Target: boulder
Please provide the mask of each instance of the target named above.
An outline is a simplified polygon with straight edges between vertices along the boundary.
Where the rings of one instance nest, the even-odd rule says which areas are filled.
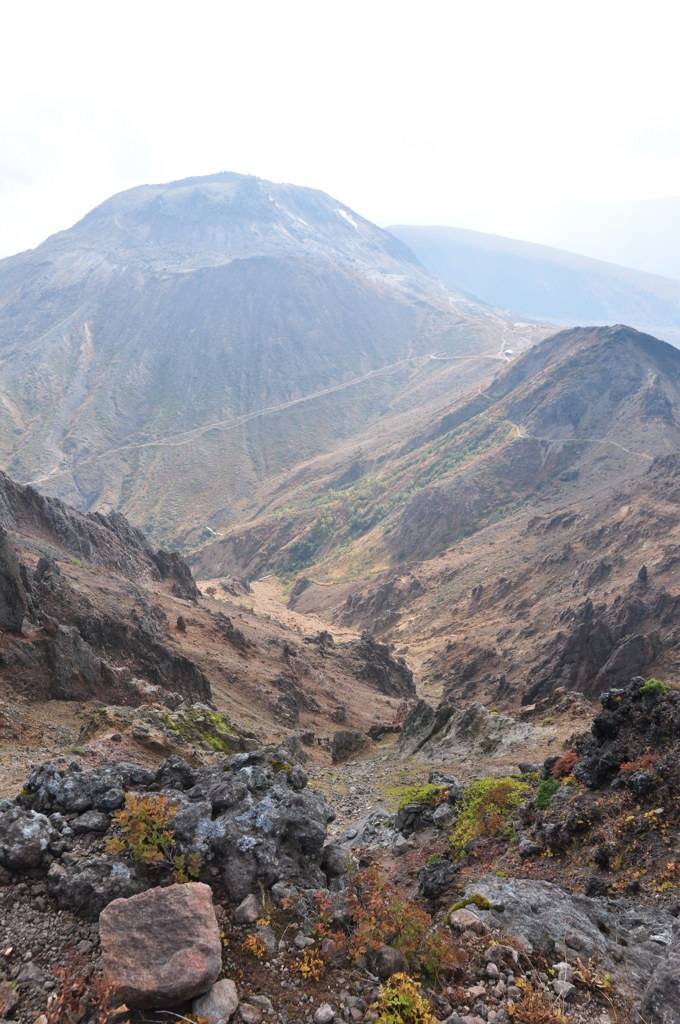
[[[399,973],[408,973],[408,963],[405,956],[400,950],[388,945],[384,945],[377,950],[369,952],[367,956],[369,966],[373,973],[378,975],[382,980],[386,980],[394,974]]]
[[[453,882],[458,872],[458,867],[448,860],[444,859],[426,865],[418,871],[418,883],[419,893],[429,899],[436,899],[443,895]]]
[[[449,925],[454,932],[463,933],[467,931],[471,931],[479,935],[485,935],[488,929],[477,915],[477,914],[465,908],[454,911],[449,915],[448,921]]]
[[[260,903],[254,894],[250,894],[239,904],[234,913],[234,920],[240,924],[253,924],[261,917],[261,908]]]
[[[193,1016],[202,1018],[208,1024],[226,1024],[237,1008],[239,1002],[235,983],[230,979],[222,979],[214,984],[206,994],[194,1001],[193,1006]]]
[[[49,844],[57,835],[45,815],[10,804],[9,808],[0,814],[0,865],[14,872],[22,872],[39,865],[47,854]]]
[[[110,826],[111,822],[109,815],[102,811],[92,809],[85,812],[70,821],[70,826],[76,834],[99,833],[103,833],[107,831]]]
[[[331,752],[333,765],[347,760],[354,753],[362,749],[366,742],[366,735],[360,730],[354,729],[336,731],[333,736]]]
[[[134,1008],[168,1008],[206,992],[217,981],[221,968],[221,941],[210,888],[202,883],[187,883],[166,888],[156,888],[127,899],[114,900],[102,911],[99,921],[105,983],[114,988],[114,999]]]
[[[50,866],[47,877],[48,892],[61,909],[69,910],[89,920],[96,920],[103,908],[113,900],[131,897],[148,889],[153,884],[149,872],[141,865],[135,861],[103,856],[91,856],[78,859],[71,854],[63,853],[59,862],[55,860]]]

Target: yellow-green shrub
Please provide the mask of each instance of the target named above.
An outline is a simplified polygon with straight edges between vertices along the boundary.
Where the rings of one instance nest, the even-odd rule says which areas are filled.
[[[528,787],[527,783],[510,778],[499,778],[487,777],[475,783],[465,792],[456,825],[450,837],[450,842],[454,855],[458,859],[462,858],[466,846],[471,840],[484,836],[495,838],[508,830],[508,816],[511,810],[520,804]]]

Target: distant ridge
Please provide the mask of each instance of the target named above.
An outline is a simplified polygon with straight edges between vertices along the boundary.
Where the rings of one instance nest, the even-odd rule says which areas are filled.
[[[454,227],[394,225],[388,230],[410,247],[424,266],[452,287],[461,289],[494,306],[514,311],[518,316],[563,326],[626,324],[680,346],[680,281],[642,272],[547,246]]]

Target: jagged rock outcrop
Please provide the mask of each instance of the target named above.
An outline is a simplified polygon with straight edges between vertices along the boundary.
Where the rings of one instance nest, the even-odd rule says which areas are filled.
[[[46,867],[49,860],[48,888],[60,906],[94,918],[110,900],[140,892],[164,880],[164,874],[109,854],[76,857],[69,849],[68,837],[63,835],[65,813],[82,815],[92,809],[108,813],[123,805],[126,791],[164,793],[176,808],[172,821],[178,851],[199,854],[207,864],[218,868],[222,883],[231,898],[237,903],[261,884],[268,888],[277,883],[306,889],[328,885],[321,866],[327,824],[334,816],[324,798],[306,788],[306,774],[298,765],[288,770],[275,770],[283,761],[283,750],[276,756],[257,751],[230,756],[220,767],[192,769],[179,755],[166,759],[155,772],[133,765],[120,764],[85,772],[75,763],[62,775],[51,762],[35,769],[17,803],[7,801],[5,814],[35,814],[45,827],[63,833],[55,838],[48,830],[49,841],[39,861]],[[34,835],[26,836],[26,845],[35,848]]]
[[[190,569],[182,557],[178,552],[168,552],[160,548],[156,553],[151,556],[160,573],[161,579],[172,579],[172,593],[179,597],[196,603],[201,595],[193,579]]]
[[[444,702],[436,709],[421,700],[410,711],[403,724],[399,745],[400,756],[416,755],[432,761],[440,761],[474,752],[479,755],[491,755],[498,751],[509,751],[517,748],[536,731],[533,726],[510,717],[494,713],[477,701],[463,710],[454,705]]]
[[[380,692],[389,696],[406,697],[415,695],[415,684],[413,680],[413,674],[402,657],[393,658],[387,645],[377,642],[370,634],[364,633],[360,639],[349,641],[339,646],[344,652],[348,653],[353,661],[358,662],[356,676],[366,682]]]
[[[575,609],[569,607],[562,612],[560,621],[568,627],[566,634],[560,629],[545,651],[540,662],[530,673],[534,680],[521,698],[524,705],[538,701],[559,686],[579,691],[594,699],[606,688],[623,684],[634,674],[640,674],[650,669],[664,650],[664,644],[658,628],[649,630],[649,626],[666,626],[673,621],[680,606],[680,599],[664,590],[649,590],[646,577],[635,581],[626,593],[617,595],[610,608],[594,606],[589,597]]]
[[[22,580],[19,560],[16,554],[12,540],[0,525],[0,630],[8,630],[20,633],[27,606],[26,594]]]
[[[628,788],[638,797],[653,793],[660,803],[672,802],[678,789],[680,761],[680,692],[662,685],[646,686],[643,677],[636,677],[624,688],[611,689],[601,695],[602,711],[594,718],[590,737],[576,744],[580,759],[574,768],[574,776],[587,787],[598,788],[610,782],[616,788]],[[621,769],[621,765],[633,766],[637,764],[647,767]]]

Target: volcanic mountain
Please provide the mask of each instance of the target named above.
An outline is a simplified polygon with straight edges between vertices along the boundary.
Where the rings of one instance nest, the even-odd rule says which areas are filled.
[[[120,509],[157,541],[191,539],[231,521],[259,480],[341,443],[386,410],[413,371],[412,360],[426,361],[431,354],[462,357],[496,353],[511,342],[520,350],[542,334],[533,327],[513,324],[491,309],[454,294],[425,270],[404,244],[322,192],[230,173],[141,187],[111,197],[70,229],[53,236],[36,249],[0,261],[0,464],[13,475],[86,511]]]

